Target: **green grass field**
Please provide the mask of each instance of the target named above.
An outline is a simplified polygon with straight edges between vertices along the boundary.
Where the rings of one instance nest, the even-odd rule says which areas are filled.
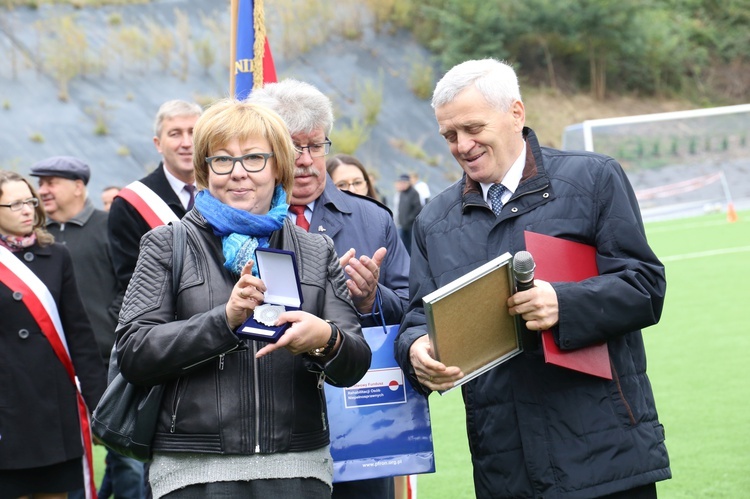
[[[750,363],[745,359],[750,353],[750,332],[744,324],[743,307],[750,309],[750,212],[741,212],[737,223],[728,223],[724,214],[646,224],[649,242],[666,267],[668,284],[665,306],[660,323],[644,331],[647,353],[649,376],[653,386],[660,419],[665,426],[673,479],[657,484],[659,498],[738,498],[750,495],[750,410]],[[423,499],[458,499],[474,497],[472,474],[461,394],[455,391],[442,396],[433,394],[430,399],[437,473],[420,475],[418,479],[418,494]]]
[[[750,366],[745,357],[750,354],[750,333],[744,325],[743,309],[748,304],[750,276],[750,212],[741,212],[737,223],[728,223],[723,214],[647,224],[648,241],[666,266],[668,289],[665,307],[660,323],[644,331],[647,349],[648,371],[654,390],[660,419],[665,426],[673,479],[658,484],[659,498],[741,498],[750,495],[750,401]],[[421,499],[453,499],[474,498],[474,491],[462,399],[459,390],[441,396],[434,394],[430,399],[437,473],[420,475],[418,479],[418,494]],[[103,468],[103,448],[97,447],[97,476],[100,481]]]

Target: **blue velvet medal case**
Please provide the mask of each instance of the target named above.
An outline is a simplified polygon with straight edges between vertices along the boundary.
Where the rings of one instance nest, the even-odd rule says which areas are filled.
[[[265,283],[267,290],[264,295],[264,304],[282,306],[286,311],[299,310],[303,301],[295,254],[290,251],[267,248],[258,248],[255,252],[255,260],[258,266],[259,278]],[[287,323],[277,326],[268,326],[256,320],[253,314],[237,329],[236,333],[239,337],[274,343],[279,339],[291,324]]]

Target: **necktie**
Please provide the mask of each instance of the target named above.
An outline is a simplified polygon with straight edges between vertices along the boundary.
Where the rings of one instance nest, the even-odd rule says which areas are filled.
[[[503,205],[501,198],[506,188],[500,183],[497,183],[490,186],[488,193],[488,199],[491,203],[491,207],[496,216],[500,215]]]
[[[187,211],[190,211],[193,207],[194,206],[195,194],[196,187],[194,185],[190,184],[185,184],[184,188],[189,194],[190,195],[187,207]]]
[[[290,205],[289,210],[296,215],[296,225],[302,228],[306,231],[309,231],[310,224],[309,223],[305,216],[306,205]]]

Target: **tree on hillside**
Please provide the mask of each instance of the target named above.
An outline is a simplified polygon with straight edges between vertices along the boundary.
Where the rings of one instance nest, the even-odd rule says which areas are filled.
[[[600,100],[604,99],[607,88],[607,75],[611,66],[619,64],[623,60],[624,51],[630,39],[637,38],[640,34],[636,21],[639,12],[649,0],[645,0],[624,2],[620,0],[566,0],[567,7],[569,22],[574,25],[567,32],[574,34],[571,42],[583,48],[589,67],[589,83],[592,96]]]
[[[580,50],[570,43],[571,35],[571,28],[569,24],[560,21],[564,13],[564,4],[555,0],[530,0],[523,5],[524,11],[519,16],[519,21],[516,25],[519,34],[510,41],[509,49],[511,53],[515,54],[521,66],[532,68],[536,65],[543,65],[550,87],[557,89],[559,85],[555,66],[564,58]]]
[[[529,0],[521,3],[508,0],[428,0],[422,9],[426,17],[435,23],[430,40],[428,46],[439,55],[442,63],[447,67],[466,59],[488,57],[503,59],[522,60],[531,66],[545,66],[551,85],[556,86],[554,63],[555,55],[584,57],[589,68],[589,84],[592,94],[601,99],[606,94],[608,69],[621,57],[622,49],[638,30],[636,23],[637,14],[650,0],[624,2],[620,0]],[[535,60],[524,56],[530,45],[541,48],[542,57]]]
[[[688,75],[697,86],[714,97],[717,92],[733,101],[750,99],[750,86],[746,85],[750,78],[750,4],[750,0],[666,0],[679,22],[680,26],[689,47],[702,57],[690,66]]]
[[[472,58],[492,57],[504,60],[509,55],[505,47],[508,31],[503,13],[494,2],[475,0],[442,0],[435,2],[427,2],[422,11],[434,24],[433,30],[436,36],[430,38],[427,45],[432,51],[440,55],[440,59],[447,68],[459,62]]]
[[[401,11],[410,13],[408,23],[394,17],[391,22],[412,30],[419,41],[432,50],[445,68],[467,59],[490,57],[511,61],[526,77],[543,77],[553,88],[563,83],[569,88],[588,87],[592,95],[600,99],[611,89],[616,92],[637,92],[654,95],[684,92],[686,88],[697,88],[699,93],[716,100],[716,90],[736,101],[750,96],[750,88],[745,83],[750,77],[750,0],[527,0],[520,2],[513,0],[401,0]]]

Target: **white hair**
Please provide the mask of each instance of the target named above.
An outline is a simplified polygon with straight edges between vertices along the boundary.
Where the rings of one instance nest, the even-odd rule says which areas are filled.
[[[440,80],[437,84],[434,91],[431,104],[433,108],[438,108],[453,101],[462,91],[472,84],[491,105],[507,112],[514,101],[522,101],[517,75],[509,64],[491,58],[478,60],[470,60],[459,64],[450,69]]]
[[[300,133],[310,133],[317,129],[321,129],[327,134],[331,131],[334,120],[331,100],[311,84],[292,79],[286,79],[277,83],[267,83],[263,87],[253,90],[246,100],[270,108],[282,117],[292,135]]]

